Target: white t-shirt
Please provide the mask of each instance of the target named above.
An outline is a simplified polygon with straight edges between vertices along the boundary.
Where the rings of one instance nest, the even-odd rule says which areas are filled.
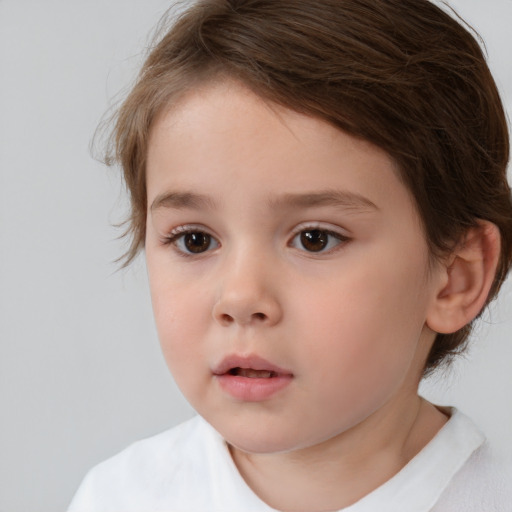
[[[276,512],[255,495],[240,475],[221,436],[203,418],[197,417],[170,430],[132,445],[117,455],[93,468],[86,476],[67,512]],[[342,510],[349,512],[512,512],[512,471],[510,465],[497,464],[483,436],[470,419],[453,408],[451,418],[428,445],[395,476],[356,503]]]

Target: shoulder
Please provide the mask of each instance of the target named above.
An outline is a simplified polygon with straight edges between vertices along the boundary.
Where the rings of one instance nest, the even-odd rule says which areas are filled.
[[[121,507],[124,511],[141,510],[140,506],[157,508],[163,493],[178,484],[184,473],[196,472],[202,465],[203,454],[207,451],[209,442],[208,427],[201,418],[197,417],[157,435],[134,443],[116,455],[93,468],[85,477],[67,512],[106,511],[117,510]]]
[[[512,512],[512,454],[501,453],[492,447],[486,442],[479,447],[471,456],[453,478],[441,497],[436,510],[447,512],[462,510],[469,512],[480,512],[484,510],[488,512]]]
[[[125,482],[131,478],[138,478],[149,473],[153,478],[164,468],[168,475],[170,467],[176,470],[178,461],[183,462],[183,455],[188,454],[186,459],[190,462],[195,460],[195,456],[201,449],[201,445],[205,442],[204,433],[205,427],[202,418],[196,417],[175,427],[154,436],[136,442],[126,448],[118,454],[96,466],[91,472],[95,477],[106,476],[114,477]],[[170,461],[175,463],[172,466],[168,465]]]
[[[86,475],[67,512],[148,512],[179,511],[198,512],[271,511],[245,484],[232,459],[227,445],[220,435],[202,417],[197,417],[170,430],[133,444],[118,454],[95,467]]]

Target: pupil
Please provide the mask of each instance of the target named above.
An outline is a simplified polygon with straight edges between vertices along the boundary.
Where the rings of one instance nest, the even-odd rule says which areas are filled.
[[[185,245],[190,252],[195,253],[200,253],[205,251],[209,248],[211,241],[210,235],[203,233],[197,232],[199,233],[189,233],[185,235]]]
[[[301,242],[304,248],[310,251],[314,252],[318,252],[322,250],[327,246],[328,242],[328,235],[324,231],[318,230],[309,230],[301,233]]]

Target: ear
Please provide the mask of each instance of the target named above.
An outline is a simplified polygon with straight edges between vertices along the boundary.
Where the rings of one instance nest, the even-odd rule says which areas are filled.
[[[478,225],[468,230],[463,240],[439,269],[440,275],[438,290],[433,302],[429,309],[426,323],[430,329],[438,333],[448,334],[457,331],[472,321],[480,312],[485,304],[496,273],[500,252],[500,234],[498,229],[493,223],[486,221],[478,221]]]

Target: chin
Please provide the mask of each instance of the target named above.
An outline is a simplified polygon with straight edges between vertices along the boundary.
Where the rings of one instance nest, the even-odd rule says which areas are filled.
[[[269,425],[265,427],[258,425],[243,425],[234,423],[224,428],[220,428],[216,425],[212,424],[214,428],[218,431],[229,445],[245,453],[258,454],[268,454],[287,453],[311,447],[324,439],[311,439],[308,435],[300,436],[296,426],[284,428]]]
[[[293,451],[298,448],[294,443],[290,443],[290,440],[283,440],[280,442],[274,438],[268,439],[254,438],[242,438],[239,436],[235,439],[224,438],[229,445],[241,451],[246,453],[263,455],[268,454],[284,453]]]

